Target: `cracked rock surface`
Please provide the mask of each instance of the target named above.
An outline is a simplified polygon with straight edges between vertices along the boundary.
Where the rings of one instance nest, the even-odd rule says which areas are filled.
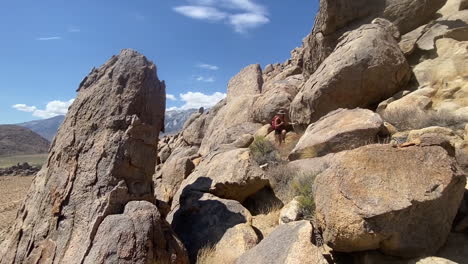
[[[314,196],[317,207],[316,212],[318,228],[323,232],[324,242],[338,252],[351,252],[377,249],[388,255],[407,257],[432,254],[444,245],[465,190],[466,179],[456,162],[441,146],[422,145],[403,148],[393,148],[388,145],[371,145],[344,152],[340,156],[336,156],[330,167],[317,177],[314,188]]]

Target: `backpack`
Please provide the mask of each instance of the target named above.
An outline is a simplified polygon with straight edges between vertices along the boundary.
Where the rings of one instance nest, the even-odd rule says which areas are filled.
[[[275,115],[275,117],[273,119],[271,124],[273,129],[275,130],[280,128],[281,127],[277,126],[277,123],[281,123],[280,119],[281,118],[277,115]],[[280,122],[278,122],[279,120]]]

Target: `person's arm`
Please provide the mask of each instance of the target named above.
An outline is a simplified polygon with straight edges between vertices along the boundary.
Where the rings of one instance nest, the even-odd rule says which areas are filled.
[[[284,125],[284,123],[281,119],[277,119],[276,122],[276,126],[279,127]]]

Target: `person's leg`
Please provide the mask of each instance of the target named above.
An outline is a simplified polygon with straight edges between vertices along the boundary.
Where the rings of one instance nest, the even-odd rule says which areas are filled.
[[[282,144],[283,143],[285,143],[285,140],[287,131],[286,130],[282,130],[281,135]]]
[[[279,146],[281,143],[281,134],[277,132],[279,131],[275,130],[275,141]]]

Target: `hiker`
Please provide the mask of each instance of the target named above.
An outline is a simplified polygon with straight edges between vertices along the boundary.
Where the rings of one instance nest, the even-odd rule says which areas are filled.
[[[286,130],[287,125],[289,124],[286,118],[286,113],[285,111],[281,109],[274,117],[272,121],[272,126],[275,131],[275,140],[278,145],[280,145],[285,142]]]

